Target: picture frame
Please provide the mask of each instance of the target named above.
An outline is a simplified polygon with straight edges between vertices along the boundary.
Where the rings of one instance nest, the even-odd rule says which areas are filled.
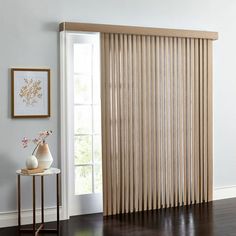
[[[11,103],[12,118],[47,118],[51,116],[50,85],[50,69],[21,68],[11,68],[11,89],[12,105]]]

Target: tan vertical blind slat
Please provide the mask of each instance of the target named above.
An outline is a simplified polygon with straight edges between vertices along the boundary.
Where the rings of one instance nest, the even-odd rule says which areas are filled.
[[[213,95],[212,68],[212,59],[213,55],[212,48],[212,41],[208,40],[207,54],[208,58],[207,62],[208,62],[207,68],[208,72],[207,76],[208,84],[207,83],[208,89],[208,110],[207,108],[208,116],[207,125],[208,131],[208,135],[207,139],[208,143],[208,152],[207,154],[208,158],[207,162],[208,166],[207,172],[208,180],[208,201],[212,201],[213,199],[213,187],[212,189],[213,183]]]
[[[207,72],[208,74],[207,68],[208,64],[207,59],[207,41],[208,40],[204,39],[203,44],[203,87],[204,92],[203,99],[203,117],[204,121],[203,122],[204,126],[203,130],[204,134],[203,137],[204,142],[203,147],[203,157],[204,175],[203,189],[204,187],[203,193],[204,191],[204,200],[207,201],[207,192],[208,194],[207,188],[208,190],[207,183],[208,185],[207,176],[207,163],[208,147],[207,138],[208,140],[207,133],[208,132],[207,125],[207,119],[208,115],[207,111],[208,107],[208,99],[207,92],[208,94],[208,89]]]
[[[194,39],[191,39],[190,42],[190,83],[190,107],[191,111],[190,118],[190,127],[189,127],[191,131],[190,132],[190,152],[191,158],[190,165],[191,177],[189,189],[191,191],[190,196],[190,203],[195,203],[196,200],[195,195],[195,156],[194,152],[195,136],[195,127],[194,106],[194,93],[195,95],[194,88],[194,71],[195,73],[194,62]]]
[[[194,138],[195,136],[194,145],[194,150],[195,160],[194,164],[195,172],[195,193],[196,203],[199,203],[200,191],[200,187],[199,189],[200,183],[200,179],[199,175],[200,173],[199,169],[200,151],[200,144],[199,142],[200,138],[199,127],[199,40],[195,38],[194,43],[194,69],[195,67],[194,74]]]
[[[124,123],[124,119],[123,117],[125,116],[124,111],[124,102],[125,104],[124,95],[124,73],[123,75],[124,67],[123,68],[124,60],[124,51],[123,53],[124,47],[124,42],[123,35],[119,35],[120,52],[120,99],[120,112],[121,110],[120,121],[121,126],[120,128],[120,132],[121,152],[121,213],[124,213],[125,207],[125,162],[125,151],[124,147],[125,143],[124,132],[125,134]]]
[[[183,56],[182,60],[183,78],[183,159],[184,167],[183,186],[183,204],[186,205],[187,203],[187,131],[186,133],[187,127],[187,59],[188,59],[186,55],[187,53],[187,42],[185,42],[189,39],[183,39],[182,42],[182,50]]]
[[[160,64],[160,38],[158,37],[156,37],[156,62],[154,66],[155,66],[156,80],[156,96],[157,108],[156,118],[157,118],[156,122],[157,128],[156,127],[157,147],[157,208],[159,209],[161,206],[161,196],[162,192],[161,183],[162,179],[161,178],[161,83]]]
[[[134,198],[133,196],[134,202],[134,211],[138,211],[138,203],[139,183],[139,136],[140,136],[139,132],[139,128],[138,117],[139,117],[138,110],[138,105],[139,107],[138,100],[138,75],[137,56],[138,58],[137,51],[137,38],[135,35],[133,38],[133,42],[132,47],[133,45],[132,55],[133,61],[132,59],[133,66],[132,64],[133,70],[133,86],[134,90],[133,111],[134,112],[133,119],[134,124],[133,125],[133,133],[134,159]],[[135,131],[137,131],[137,136],[135,132]]]
[[[186,107],[187,111],[186,118],[186,126],[187,132],[186,130],[187,135],[186,146],[186,162],[187,162],[186,166],[187,190],[187,204],[191,204],[191,184],[192,172],[191,168],[192,156],[191,150],[192,146],[191,139],[191,118],[192,120],[191,113],[191,105],[192,101],[191,100],[192,96],[191,87],[191,50],[190,39],[187,39],[187,50],[186,54],[187,62],[187,70],[186,89]]]
[[[146,64],[146,37],[144,36],[142,36],[142,68],[141,66],[142,72],[142,100],[143,108],[142,106],[143,117],[142,121],[143,129],[143,136],[142,134],[143,140],[143,157],[142,155],[143,173],[143,210],[147,210],[147,188],[148,186],[147,181],[148,183],[147,175],[148,175],[147,171],[148,153],[147,148],[148,144],[147,140],[148,136],[147,127],[147,122],[148,118],[147,111],[147,74],[146,69],[147,71]]]
[[[116,196],[117,198],[116,189],[116,172],[115,174],[116,167],[116,120],[113,118],[116,117],[116,110],[115,105],[116,107],[115,95],[116,87],[115,89],[116,84],[115,69],[115,64],[114,58],[115,60],[114,40],[114,34],[110,34],[110,45],[111,49],[110,58],[110,63],[112,64],[110,68],[110,84],[111,94],[110,98],[111,102],[111,148],[111,156],[115,157],[111,159],[111,168],[112,180],[113,184],[111,185],[112,191],[116,193],[112,195],[112,213],[116,212]]]
[[[141,68],[142,60],[142,49],[141,44],[142,44],[141,40],[141,36],[137,36],[138,54],[138,91],[139,97],[138,95],[139,107],[139,151],[139,195],[139,211],[142,211],[143,209],[143,144],[143,120],[143,114],[142,109],[143,109],[142,90],[142,66]]]
[[[121,187],[120,183],[121,177],[121,149],[120,131],[121,128],[120,123],[120,119],[116,119],[116,166],[117,170],[115,170],[116,172],[116,180],[117,194],[116,211],[120,213],[121,201]],[[120,72],[119,47],[119,35],[117,34],[115,34],[114,43],[115,57],[114,55],[115,65],[115,72],[116,84],[115,88],[116,96],[116,116],[119,117],[120,117],[121,114],[120,109]]]
[[[174,38],[173,47],[173,95],[173,122],[174,120],[173,129],[173,140],[174,144],[173,149],[173,171],[174,177],[173,175],[174,181],[174,202],[175,206],[178,206],[179,201],[179,197],[178,193],[179,189],[179,184],[178,177],[179,179],[178,164],[178,160],[179,156],[178,151],[179,150],[178,143],[178,72],[177,67],[178,69],[177,52],[177,46],[178,48],[177,41],[178,43],[177,38]]]
[[[132,53],[132,37],[130,34],[128,37],[128,64],[129,72],[128,76],[129,80],[128,87],[128,103],[129,123],[128,121],[129,128],[129,140],[130,144],[129,155],[129,171],[130,175],[129,192],[129,201],[130,203],[129,212],[133,212],[134,198],[134,157],[133,153],[134,149],[133,142],[134,138],[133,131],[134,130],[133,123],[133,79],[132,60],[133,62]]]
[[[182,39],[178,39],[178,87],[178,154],[179,158],[178,163],[178,167],[179,191],[179,204],[182,205],[183,203],[183,191],[184,193],[183,186],[183,176],[184,170],[183,151],[183,103],[184,105],[183,98],[183,90],[182,92],[183,84],[183,78],[184,78],[182,66],[183,60],[182,61],[183,56],[182,49]]]
[[[199,194],[200,192],[200,201],[201,203],[204,199],[204,186],[203,188],[204,182],[204,174],[203,155],[203,132],[203,127],[204,129],[203,120],[203,98],[204,94],[203,81],[203,41],[201,38],[199,41],[199,77],[200,83],[199,81],[200,91],[199,97],[200,95],[200,104],[199,109],[200,109],[199,113],[200,119],[200,128],[199,126],[200,132],[200,149],[199,147],[200,152],[200,156],[199,160],[200,160],[199,168],[200,174],[199,172],[200,189]]]
[[[151,111],[151,130],[152,150],[152,156],[151,169],[152,177],[151,181],[152,185],[151,184],[152,194],[152,207],[153,209],[157,209],[157,146],[158,148],[157,139],[157,129],[156,131],[157,126],[156,122],[157,122],[156,110],[158,101],[157,97],[156,88],[156,79],[155,81],[156,75],[156,53],[155,55],[156,49],[155,38],[153,35],[151,38],[151,104],[152,102]]]
[[[152,181],[151,177],[152,173],[152,168],[151,164],[152,160],[152,144],[151,129],[152,129],[151,125],[152,115],[151,110],[152,112],[151,99],[151,44],[150,46],[151,42],[150,36],[147,36],[146,60],[147,78],[146,76],[147,82],[147,199],[147,209],[150,210],[152,209]]]
[[[111,125],[111,121],[110,116],[111,118],[110,109],[110,84],[111,84],[110,77],[110,67],[105,67],[105,72],[106,76],[110,79],[107,81],[106,82],[106,92],[105,90],[106,96],[106,112],[109,116],[106,117],[106,124],[107,122],[110,126]],[[106,135],[107,161],[107,177],[108,177],[112,178],[111,167],[112,162],[111,159],[111,133],[110,129],[106,129]],[[112,181],[108,181],[107,188],[107,205],[108,205],[107,209],[107,213],[108,215],[112,214]],[[109,34],[105,34],[105,48],[110,48],[110,36]],[[109,51],[106,51],[106,56],[105,54],[106,62],[104,63],[108,64],[111,64],[110,60],[110,56]]]
[[[105,33],[101,35],[101,61],[102,129],[103,191],[104,215],[109,215],[177,206],[212,200],[212,85],[212,40],[157,36],[133,35]]]
[[[104,214],[106,215],[108,214],[107,210],[107,200],[108,190],[107,185],[108,187],[107,167],[108,161],[107,161],[106,142],[106,115],[105,117],[103,116],[102,122],[101,127],[102,125],[102,151],[103,155],[102,159],[102,163],[103,187],[103,206],[105,206],[104,209]],[[103,78],[106,77],[105,72],[105,65],[106,61],[105,54],[106,56],[105,49],[105,35],[103,34],[101,34],[100,43],[101,41],[101,56],[102,54],[101,61],[101,75],[104,76],[101,80],[101,94],[103,94],[103,101],[105,102],[102,102],[101,107],[102,114],[106,114],[106,106],[105,101],[107,100],[106,97],[106,80]]]
[[[165,165],[166,154],[165,149],[165,101],[165,89],[164,82],[165,78],[164,67],[164,37],[160,37],[160,78],[160,91],[159,89],[160,95],[160,116],[161,114],[160,121],[160,130],[161,134],[160,138],[161,142],[160,151],[161,149],[160,158],[160,165],[161,185],[161,205],[162,207],[166,207],[166,190],[165,185],[166,187],[165,172],[166,174]]]
[[[174,176],[173,171],[174,173],[173,164],[173,125],[174,121],[173,116],[173,38],[169,38],[169,107],[170,105],[169,114],[169,149],[170,161],[169,165],[170,175],[169,192],[170,196],[170,207],[173,207],[174,205],[174,183],[173,185],[174,180]]]
[[[123,80],[124,86],[123,85],[124,91],[124,118],[123,116],[124,124],[124,131],[125,129],[124,135],[125,145],[124,143],[125,154],[125,158],[124,162],[125,166],[124,167],[125,169],[125,213],[129,212],[129,182],[130,176],[128,179],[126,176],[128,176],[130,175],[129,170],[129,158],[130,160],[129,153],[129,141],[128,122],[129,118],[128,107],[128,92],[129,94],[128,87],[128,81],[129,83],[128,77],[128,73],[129,69],[128,64],[128,38],[126,34],[124,36],[124,72],[123,70],[124,76],[124,82]]]
[[[165,37],[165,84],[165,117],[166,115],[165,124],[165,151],[166,155],[165,162],[165,168],[166,188],[166,207],[169,207],[170,205],[170,100],[169,102],[170,96],[170,73],[169,52],[170,54],[169,47],[169,38],[167,37]]]

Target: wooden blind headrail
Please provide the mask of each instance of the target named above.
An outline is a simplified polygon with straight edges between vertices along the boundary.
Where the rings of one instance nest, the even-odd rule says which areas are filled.
[[[59,29],[61,31],[84,31],[91,32],[112,33],[119,33],[128,34],[143,35],[162,36],[171,37],[192,38],[209,39],[213,40],[217,40],[218,38],[218,33],[216,32],[205,31],[193,30],[171,29],[163,28],[139,27],[135,26],[126,26],[116,25],[98,24],[84,23],[68,22],[64,22],[60,24]]]

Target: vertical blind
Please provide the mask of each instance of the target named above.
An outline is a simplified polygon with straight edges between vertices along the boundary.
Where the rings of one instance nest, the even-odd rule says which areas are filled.
[[[104,215],[109,215],[178,206],[210,201],[212,200],[212,101],[212,39],[177,37],[152,36],[116,33],[101,33],[101,56],[102,74],[101,78],[102,96],[102,146]]]

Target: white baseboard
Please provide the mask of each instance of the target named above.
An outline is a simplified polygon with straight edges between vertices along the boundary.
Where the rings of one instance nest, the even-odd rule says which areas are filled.
[[[230,186],[216,187],[215,186],[213,196],[213,200],[218,200],[222,199],[235,198],[236,196],[236,186],[234,185]]]
[[[18,215],[16,211],[11,211],[13,212],[0,212],[0,228],[5,227],[15,226],[18,225]],[[49,208],[45,208],[44,213],[44,220],[45,222],[49,222],[56,221],[56,207],[53,207]],[[32,220],[33,218],[32,214],[32,210],[22,210],[21,213],[21,224],[24,225],[28,224],[32,224]],[[41,209],[36,209],[36,222],[39,223],[40,223],[41,217]],[[61,217],[61,213],[60,215],[60,220],[63,220],[63,217]],[[60,209],[60,213],[62,212],[61,207]]]

